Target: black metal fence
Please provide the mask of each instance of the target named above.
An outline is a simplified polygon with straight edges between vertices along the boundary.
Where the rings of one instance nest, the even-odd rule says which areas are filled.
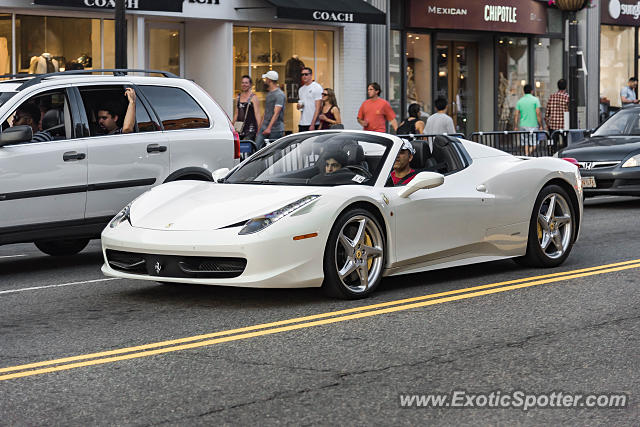
[[[557,151],[554,146],[553,142],[547,131],[499,131],[495,132],[476,132],[471,134],[468,139],[475,142],[504,151],[513,155],[538,157],[543,156],[551,156]]]
[[[558,150],[568,147],[578,142],[584,141],[591,134],[591,130],[583,129],[564,129],[554,131],[550,136]]]
[[[546,131],[507,131],[475,132],[466,137],[463,133],[442,134],[458,138],[463,138],[504,151],[513,155],[534,157],[551,156],[560,150],[585,139],[590,135],[591,130],[581,129],[571,129],[567,130],[556,130],[551,135]],[[257,148],[254,142],[249,140],[241,140],[241,160],[245,159],[255,152]],[[406,134],[397,136],[411,140],[420,139],[429,139],[440,135],[438,134]]]

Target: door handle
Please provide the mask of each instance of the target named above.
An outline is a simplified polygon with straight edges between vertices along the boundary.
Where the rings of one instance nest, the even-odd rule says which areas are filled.
[[[63,161],[67,162],[68,161],[78,160],[82,160],[86,158],[86,154],[84,153],[79,153],[75,151],[71,151],[69,152],[65,152],[63,155]]]
[[[147,151],[148,153],[157,152],[166,152],[168,147],[157,144],[149,144],[147,147]]]
[[[486,186],[483,184],[481,184],[477,186],[476,189],[479,192],[486,192],[487,190]]]

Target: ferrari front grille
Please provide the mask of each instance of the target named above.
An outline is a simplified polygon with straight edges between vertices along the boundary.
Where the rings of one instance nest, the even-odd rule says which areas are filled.
[[[126,252],[106,249],[107,261],[110,267],[116,270],[128,273],[162,277],[189,278],[231,278],[240,276],[246,268],[247,260],[243,258],[221,257],[211,257],[179,256]]]

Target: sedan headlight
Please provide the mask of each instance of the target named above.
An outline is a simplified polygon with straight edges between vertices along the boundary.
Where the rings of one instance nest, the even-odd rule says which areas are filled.
[[[640,166],[640,154],[638,154],[634,156],[625,161],[623,165],[622,164],[622,168],[636,167]]]
[[[239,235],[243,235],[255,233],[262,230],[286,216],[290,214],[317,199],[320,195],[309,195],[270,213],[259,217],[253,218],[246,223],[239,233]]]
[[[110,228],[114,228],[116,227],[125,221],[128,221],[131,225],[130,217],[130,213],[131,203],[124,208],[111,220],[110,225],[109,223]]]

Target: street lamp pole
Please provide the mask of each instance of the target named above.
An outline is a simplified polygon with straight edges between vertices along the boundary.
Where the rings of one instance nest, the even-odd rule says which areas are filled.
[[[127,37],[125,0],[116,0],[115,3],[115,66],[119,69],[127,69]]]
[[[574,129],[578,129],[578,117],[577,113],[578,101],[578,57],[577,53],[578,49],[578,24],[576,11],[569,11],[569,23],[568,33],[569,41],[569,93],[570,101],[569,110],[570,128]]]

